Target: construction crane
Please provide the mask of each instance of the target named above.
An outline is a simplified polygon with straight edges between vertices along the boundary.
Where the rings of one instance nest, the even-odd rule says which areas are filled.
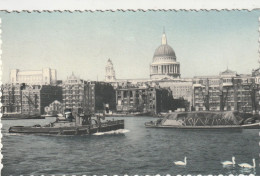
[[[29,95],[28,95],[23,92],[20,93],[25,96],[28,101],[28,106],[29,104],[28,108],[29,106],[29,116],[30,114],[30,108],[32,104],[35,110],[36,109],[38,108],[37,102],[36,104],[38,98],[37,94],[34,94],[34,101],[32,100],[30,96],[30,92],[29,91]],[[21,90],[25,89],[25,85],[24,82],[21,86]]]

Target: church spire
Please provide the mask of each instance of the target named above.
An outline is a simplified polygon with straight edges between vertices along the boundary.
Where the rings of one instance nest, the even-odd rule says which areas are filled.
[[[163,30],[162,41],[162,45],[166,45],[167,44],[167,40],[165,32],[165,28],[163,26]]]

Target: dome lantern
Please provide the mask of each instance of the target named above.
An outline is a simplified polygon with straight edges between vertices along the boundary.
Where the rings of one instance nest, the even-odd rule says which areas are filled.
[[[167,38],[164,30],[163,32],[162,39],[162,43],[161,41],[162,45],[167,45]]]

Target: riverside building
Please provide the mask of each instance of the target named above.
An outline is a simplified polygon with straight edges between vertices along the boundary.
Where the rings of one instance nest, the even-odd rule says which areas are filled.
[[[259,103],[260,99],[259,93],[260,75],[260,70],[259,68],[252,71],[252,74],[238,74],[235,72],[228,69],[222,72],[218,75],[210,76],[196,76],[192,78],[181,78],[180,64],[177,60],[176,54],[172,47],[168,43],[165,32],[164,31],[161,40],[161,45],[155,50],[150,67],[150,78],[136,79],[118,79],[108,80],[107,78],[111,76],[111,72],[107,72],[107,68],[111,68],[111,64],[108,62],[109,67],[106,67],[106,79],[118,90],[123,91],[120,93],[117,92],[117,109],[120,110],[124,109],[129,110],[132,108],[136,109],[132,100],[135,96],[130,93],[126,93],[123,97],[121,93],[128,90],[131,92],[139,91],[138,84],[146,84],[151,87],[158,86],[162,88],[170,88],[174,99],[183,99],[189,102],[189,107],[187,110],[203,111],[207,110],[216,111],[223,111],[236,110],[246,112],[255,112],[260,110]],[[137,85],[135,88],[131,88],[123,89],[124,86],[129,84]],[[129,95],[130,96],[130,100],[122,98]],[[149,110],[149,106],[145,108]],[[115,73],[114,69],[112,73]]]
[[[152,87],[146,84],[139,85],[135,85],[129,84],[126,86],[120,86],[116,89],[116,93],[117,111],[120,112],[137,112],[144,113],[157,114],[161,112],[167,112],[172,109],[171,103],[173,100],[172,94],[170,89],[161,88],[157,86],[158,87]]]
[[[259,84],[255,81],[256,79],[254,75],[238,74],[235,72],[228,69],[222,72],[217,76],[210,76],[194,77],[193,82],[193,109],[196,111],[203,111],[207,110],[216,111],[228,111],[232,110],[244,112],[254,112],[259,111]]]
[[[4,84],[2,85],[1,86],[1,90],[2,94],[1,99],[2,106],[1,107],[1,112],[5,114],[6,113],[21,113],[22,105],[22,98],[21,85],[19,84]]]
[[[92,84],[77,77],[72,73],[63,84],[62,87],[63,105],[64,109],[70,109],[75,112],[80,113],[84,111],[90,112],[94,112],[95,110],[95,99],[94,84]]]
[[[41,69],[43,70],[28,70],[22,71],[18,69],[12,69],[10,72],[10,78],[9,82],[13,84],[19,84],[23,83],[31,85],[45,85],[56,84],[57,78],[57,73],[55,69],[45,68]]]
[[[103,112],[104,108],[104,104],[109,104],[109,105],[111,109],[115,109],[115,92],[111,84],[103,82],[99,82],[87,81],[81,79],[77,77],[72,73],[63,84],[62,87],[63,105],[64,109],[70,109],[75,112],[82,113],[88,113]]]
[[[2,94],[3,96],[1,97],[2,105],[1,109],[4,114],[8,114],[13,113],[17,114],[38,115],[44,114],[44,108],[50,104],[52,102],[56,100],[61,101],[62,97],[62,91],[61,87],[57,86],[47,85],[37,85],[15,84],[4,84],[6,85],[2,85]]]

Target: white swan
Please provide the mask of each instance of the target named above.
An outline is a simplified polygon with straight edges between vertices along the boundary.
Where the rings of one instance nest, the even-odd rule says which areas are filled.
[[[253,166],[247,163],[245,163],[237,164],[241,167],[246,168],[255,168],[256,167],[255,160],[256,159],[252,159],[253,163]]]
[[[187,157],[185,155],[184,162],[182,161],[177,161],[173,163],[176,165],[186,166],[187,164],[187,159],[186,161]]]
[[[226,166],[233,165],[234,167],[235,163],[235,157],[232,157],[232,161],[227,161],[221,162],[223,166]]]

